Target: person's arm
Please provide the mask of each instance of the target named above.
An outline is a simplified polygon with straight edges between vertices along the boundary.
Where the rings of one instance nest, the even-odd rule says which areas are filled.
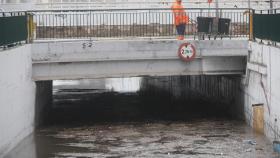
[[[185,10],[183,12],[183,17],[187,25],[189,22],[189,17]]]

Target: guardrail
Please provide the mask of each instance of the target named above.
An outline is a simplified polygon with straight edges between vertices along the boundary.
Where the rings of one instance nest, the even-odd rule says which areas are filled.
[[[253,16],[253,32],[254,38],[258,38],[264,40],[269,40],[275,42],[280,42],[280,8],[276,8],[278,9],[260,10],[255,10]]]
[[[23,40],[25,43],[28,38],[28,27],[27,23],[28,19],[28,16],[26,12],[0,12],[0,47],[3,48],[10,47],[14,45],[22,42]]]
[[[103,37],[108,38],[137,37],[168,37],[177,35],[175,27],[173,23],[174,22],[172,10],[167,8],[164,9],[119,9],[97,10],[57,10],[31,11],[35,25],[36,23],[35,39],[48,39],[81,38],[99,38]],[[249,37],[249,29],[250,15],[245,13],[249,11],[246,9],[236,9],[238,8],[217,9],[219,10],[203,8],[185,8],[186,11],[191,21],[186,26],[186,36],[195,36],[200,35],[215,36],[227,36],[232,38],[237,37]],[[218,17],[222,20],[215,22],[208,22],[206,27],[202,26],[204,29],[199,29],[198,17],[210,17],[216,19],[213,17]],[[228,31],[220,31],[219,28],[224,27],[222,19],[229,19],[228,27]]]

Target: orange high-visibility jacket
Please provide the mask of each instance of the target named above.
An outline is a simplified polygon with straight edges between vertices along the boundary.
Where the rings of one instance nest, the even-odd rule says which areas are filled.
[[[186,13],[183,6],[175,2],[172,6],[171,8],[173,12],[174,16],[174,23],[175,25],[186,24],[189,22],[189,18]]]

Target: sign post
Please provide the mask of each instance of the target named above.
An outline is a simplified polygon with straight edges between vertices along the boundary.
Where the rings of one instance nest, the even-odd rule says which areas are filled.
[[[212,2],[212,0],[208,0],[208,15],[210,18],[210,5]]]

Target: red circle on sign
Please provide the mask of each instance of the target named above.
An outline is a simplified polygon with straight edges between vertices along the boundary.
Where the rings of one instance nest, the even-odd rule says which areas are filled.
[[[196,54],[196,50],[194,46],[190,43],[185,43],[181,44],[178,50],[178,55],[182,60],[186,61],[190,61],[194,59]]]

